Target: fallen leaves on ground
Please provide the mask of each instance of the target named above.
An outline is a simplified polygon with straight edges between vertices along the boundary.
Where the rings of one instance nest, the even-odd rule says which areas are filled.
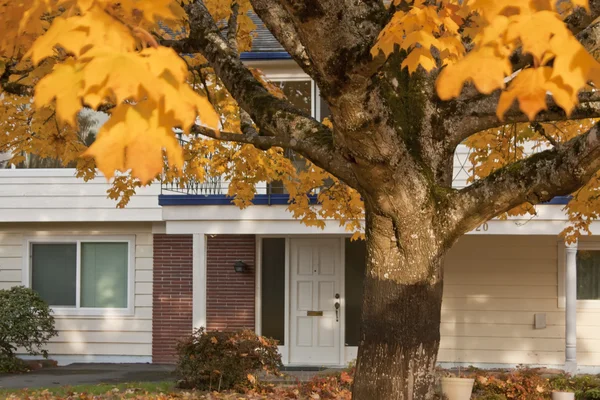
[[[18,399],[33,400],[118,400],[123,399],[166,400],[178,399],[189,400],[269,400],[273,399],[314,400],[351,400],[350,388],[353,380],[353,373],[344,372],[340,374],[318,376],[307,382],[299,382],[295,384],[280,385],[257,383],[256,388],[248,390],[244,393],[230,392],[209,392],[183,391],[174,390],[167,393],[150,392],[140,388],[132,388],[120,389],[115,387],[102,394],[93,394],[84,392],[68,391],[64,394],[55,394],[49,390],[25,390],[8,395],[4,395],[0,391],[0,399],[14,400]],[[249,375],[249,381],[251,376],[256,380],[253,375]]]

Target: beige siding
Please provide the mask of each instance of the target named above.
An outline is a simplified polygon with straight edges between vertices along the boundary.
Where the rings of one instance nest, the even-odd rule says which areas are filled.
[[[107,191],[111,186],[104,177],[100,176],[88,182],[76,177],[76,171],[72,169],[4,169],[0,171],[0,222],[29,222],[109,221],[161,221],[161,209],[158,204],[159,184],[137,189],[126,208],[118,209],[116,201],[107,197]]]
[[[560,365],[564,364],[565,320],[564,308],[558,308],[558,239],[553,236],[464,236],[450,252],[446,261],[444,298],[442,313],[440,361],[474,363],[547,364]],[[578,360],[581,366],[600,365],[600,310],[579,309],[577,314]],[[547,325],[546,329],[534,329],[534,313],[546,313]]]
[[[58,235],[104,236],[125,235],[135,235],[136,248],[135,255],[134,316],[55,316],[59,336],[53,339],[47,348],[51,355],[58,356],[90,355],[97,356],[145,357],[149,360],[151,356],[152,332],[152,229],[150,223],[91,223],[67,224],[54,223],[38,224],[0,224],[0,289],[22,284],[22,274],[24,250],[24,239],[28,237]]]

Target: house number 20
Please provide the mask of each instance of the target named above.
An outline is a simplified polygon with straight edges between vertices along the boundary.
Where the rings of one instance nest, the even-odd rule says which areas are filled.
[[[482,231],[487,232],[488,230],[488,226],[487,222],[483,224],[478,226],[478,227],[474,230],[479,232]]]

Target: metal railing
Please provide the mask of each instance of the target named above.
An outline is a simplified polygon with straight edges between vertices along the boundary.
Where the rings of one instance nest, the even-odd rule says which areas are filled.
[[[182,185],[180,181],[176,179],[171,182],[167,182],[163,179],[161,183],[161,194],[166,195],[173,194],[196,195],[212,196],[217,195],[227,195],[229,188],[229,182],[221,176],[209,176],[209,168],[205,166],[204,170],[206,178],[203,182],[192,179],[189,180]],[[265,183],[261,186],[256,186],[257,195],[272,195],[282,195],[287,193],[282,182],[277,182]],[[285,154],[292,162],[300,161],[291,150],[286,149]],[[190,143],[180,137],[178,140],[182,146]],[[212,157],[208,156],[209,160]]]
[[[161,194],[176,194],[199,195],[204,195],[208,196],[213,195],[221,195],[227,193],[227,184],[224,188],[224,179],[220,176],[210,176],[207,165],[204,168],[206,179],[202,182],[192,178],[188,179],[186,183],[182,185],[180,180],[176,179],[170,182],[165,182],[164,175],[161,184]],[[180,137],[178,139],[182,147],[190,143]],[[212,158],[209,154],[208,159]]]
[[[172,182],[161,182],[161,194],[170,194],[168,193],[176,194],[199,195],[222,195],[227,194],[228,185],[223,185],[222,177],[207,177],[207,179],[202,182],[192,179],[182,185],[179,180],[175,180]]]

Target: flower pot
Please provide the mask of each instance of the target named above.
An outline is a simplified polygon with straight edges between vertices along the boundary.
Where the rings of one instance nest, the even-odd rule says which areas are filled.
[[[552,400],[575,400],[575,394],[571,392],[562,392],[554,391],[556,392],[552,392]]]
[[[448,400],[470,400],[472,392],[474,383],[474,379],[470,378],[457,378],[443,377],[442,380],[442,392],[447,396]]]

